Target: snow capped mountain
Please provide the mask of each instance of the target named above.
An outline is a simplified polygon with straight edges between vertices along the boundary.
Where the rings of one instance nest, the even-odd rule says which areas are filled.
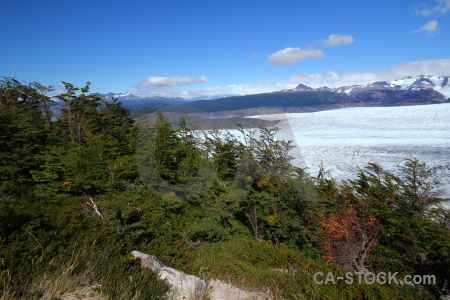
[[[174,104],[175,103],[181,103],[185,102],[185,99],[180,97],[163,97],[159,96],[147,97],[140,97],[130,93],[115,93],[109,92],[111,93],[103,94],[98,94],[102,97],[107,101],[112,101],[113,98],[117,98],[117,99],[125,104],[125,103],[130,102],[137,104],[143,102],[157,102]]]
[[[431,88],[439,92],[448,98],[450,98],[450,85],[449,80],[450,76],[438,76],[422,75],[417,77],[408,77],[398,80],[391,81],[391,84],[396,87],[400,87],[400,89],[415,90]]]
[[[419,75],[415,77],[410,76],[400,79],[389,81],[382,81],[370,83],[362,85],[354,85],[335,88],[321,87],[314,89],[303,84],[298,85],[296,88],[289,90],[284,91],[329,91],[339,93],[344,93],[348,95],[355,95],[362,92],[372,90],[395,90],[414,91],[426,89],[432,89],[444,95],[447,99],[450,98],[450,84],[449,80],[450,76]]]
[[[112,101],[113,98],[118,98],[119,101],[125,101],[132,100],[139,101],[137,100],[144,101],[151,101],[155,102],[155,101],[164,103],[165,102],[175,103],[180,103],[199,100],[210,100],[229,97],[233,95],[226,94],[222,95],[204,96],[199,96],[187,98],[179,97],[165,97],[159,96],[141,97],[134,95],[130,93],[114,93],[110,92],[106,94],[99,94],[107,101]]]
[[[109,92],[111,93],[104,94],[100,94],[105,100],[110,101],[114,98],[118,98],[120,101],[135,100],[141,99],[141,98],[130,93],[125,93],[127,94],[121,93],[115,93]]]
[[[217,99],[231,97],[235,95],[227,94],[222,94],[222,95],[204,96],[198,96],[192,97],[186,100],[192,101],[203,100],[212,100]]]

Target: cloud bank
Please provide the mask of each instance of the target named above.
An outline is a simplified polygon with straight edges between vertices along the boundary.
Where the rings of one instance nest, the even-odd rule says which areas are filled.
[[[320,58],[324,56],[324,52],[322,50],[318,50],[313,48],[304,48],[306,49],[289,47],[278,51],[267,56],[267,63],[273,66],[288,65],[307,58],[311,58],[315,59]]]
[[[340,74],[333,71],[329,71],[324,73],[301,73],[291,76],[288,80],[292,87],[293,87],[301,83],[314,87],[328,86],[329,87],[336,87],[380,81],[399,79],[409,76],[426,75],[433,75],[437,76],[444,75],[448,75],[450,68],[450,59],[435,59],[433,60],[426,60],[406,62],[398,65],[393,65],[389,70],[385,70],[370,72],[347,72]]]
[[[450,59],[433,59],[429,60],[411,61],[392,66],[389,69],[370,72],[349,72],[339,73],[331,70],[323,73],[300,73],[292,75],[288,78],[276,80],[270,80],[262,82],[236,85],[236,84],[198,88],[180,91],[181,90],[167,88],[163,89],[141,90],[140,96],[182,97],[188,99],[204,96],[210,97],[220,95],[224,96],[253,94],[279,91],[285,89],[293,88],[299,84],[304,84],[315,88],[323,86],[333,87],[337,87],[358,84],[364,84],[372,82],[399,79],[409,76],[426,75],[433,75],[437,76],[444,75],[449,75],[450,65]]]
[[[143,80],[134,84],[137,89],[146,89],[159,88],[174,87],[178,87],[195,84],[204,83],[208,82],[208,78],[205,76],[200,76],[195,78],[186,76],[184,77],[172,76],[174,77],[159,77],[150,77]]]
[[[450,10],[450,0],[436,0],[423,5],[422,6],[418,11],[419,14],[423,16],[429,17],[430,16],[438,16],[443,15],[449,12]],[[434,3],[431,5],[429,4]]]

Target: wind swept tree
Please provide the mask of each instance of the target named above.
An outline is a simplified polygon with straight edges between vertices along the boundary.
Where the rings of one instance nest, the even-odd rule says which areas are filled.
[[[292,141],[278,140],[276,137],[276,133],[281,129],[277,127],[272,128],[264,127],[259,127],[260,134],[259,138],[254,140],[255,149],[254,150],[256,157],[261,167],[268,173],[280,176],[286,175],[292,168],[291,162],[293,158],[289,155],[289,151],[293,149]]]
[[[70,83],[64,82],[66,91],[58,96],[63,105],[62,114],[51,128],[59,139],[43,157],[44,162],[39,170],[35,171],[33,176],[38,184],[35,194],[43,197],[47,194],[64,194],[64,192],[77,195],[87,194],[92,195],[109,191],[121,190],[131,185],[138,175],[134,159],[136,130],[133,120],[126,109],[116,99],[111,103],[107,103],[98,95],[89,93],[90,84],[88,81],[85,87],[79,88]]]
[[[20,83],[16,78],[2,78],[0,82],[0,184],[7,193],[16,193],[20,194],[29,189],[31,180],[31,171],[38,168],[40,162],[39,153],[47,147],[46,143],[48,136],[48,132],[45,128],[45,122],[41,115],[39,108],[40,100],[40,95],[32,86]]]
[[[73,84],[63,81],[66,91],[56,97],[63,102],[65,106],[61,111],[63,115],[60,119],[61,127],[66,131],[63,136],[65,140],[76,141],[80,144],[82,142],[86,132],[90,129],[91,116],[96,115],[97,113],[97,109],[101,104],[103,100],[97,94],[88,94],[90,86],[90,82],[86,83],[85,87],[81,88],[75,87]]]
[[[182,117],[180,120],[180,125],[178,129],[174,129],[171,124],[163,113],[159,112],[156,116],[153,124],[145,124],[141,126],[137,146],[137,160],[139,172],[145,184],[150,188],[161,191],[170,192],[174,192],[179,197],[183,199],[197,199],[209,189],[214,178],[212,171],[202,154],[201,146],[192,129],[187,127]]]
[[[39,96],[38,98],[39,102],[39,106],[46,121],[46,125],[49,129],[52,125],[52,121],[53,113],[51,109],[51,107],[55,105],[57,102],[47,95],[47,94],[55,90],[53,86],[45,86],[35,81],[30,84],[30,85],[34,90],[38,92]]]
[[[397,183],[400,188],[401,196],[398,201],[401,209],[402,209],[411,216],[423,217],[429,214],[431,208],[440,203],[443,199],[438,198],[432,191],[435,185],[439,183],[435,176],[437,172],[437,168],[431,168],[427,167],[426,163],[422,163],[415,159],[407,159],[404,165],[399,168],[401,175],[397,179]]]

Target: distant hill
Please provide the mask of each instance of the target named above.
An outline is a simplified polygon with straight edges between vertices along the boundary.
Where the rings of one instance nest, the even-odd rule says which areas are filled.
[[[293,112],[311,112],[348,107],[369,106],[398,106],[432,104],[450,102],[450,87],[449,76],[441,76],[422,75],[414,77],[406,77],[398,80],[374,82],[362,85],[354,85],[335,88],[323,87],[313,88],[301,83],[295,88],[276,92],[241,96],[228,96],[217,99],[190,101],[180,98],[173,98],[155,97],[143,98],[130,94],[118,94],[110,93],[101,95],[107,100],[118,97],[125,107],[136,113],[146,114],[158,110],[189,113],[196,112],[204,112],[203,116],[214,117],[241,117],[258,114],[263,114]]]
[[[244,116],[257,114],[283,112],[310,112],[333,109],[348,107],[379,106],[394,106],[431,104],[448,102],[444,95],[432,89],[410,90],[368,89],[353,95],[342,93],[326,91],[287,91],[271,93],[251,95],[231,97],[223,99],[195,101],[188,104],[209,113],[214,116],[224,116],[228,115],[239,116]]]
[[[142,114],[150,113],[164,106],[181,104],[186,102],[185,99],[178,97],[161,97],[157,96],[153,97],[141,97],[134,95],[130,93],[122,94],[124,93],[113,93],[112,92],[105,94],[98,94],[102,97],[107,101],[112,101],[115,97],[121,102],[123,106],[130,110],[131,113],[144,113]]]
[[[381,81],[359,85],[344,86],[335,88],[323,87],[316,88],[314,89],[303,84],[299,84],[296,88],[292,89],[284,90],[285,92],[308,91],[329,91],[339,93],[344,93],[348,95],[355,95],[370,90],[377,90],[414,91],[426,89],[432,89],[444,95],[447,99],[450,98],[450,84],[449,80],[450,76],[419,75],[414,77],[411,76],[390,81]]]
[[[248,115],[255,114],[251,112],[258,113],[261,108],[269,108],[273,110],[288,111],[294,111],[298,110],[307,111],[312,111],[323,110],[356,105],[355,99],[345,94],[339,94],[331,92],[302,91],[304,92],[279,92],[240,96],[230,97],[223,99],[194,101],[188,104],[209,113],[225,111],[226,112],[235,111],[235,115]]]
[[[336,88],[323,87],[313,88],[300,83],[296,88],[270,93],[241,96],[232,97],[207,101],[195,101],[188,104],[217,116],[242,116],[275,112],[309,112],[347,107],[364,106],[391,106],[416,105],[442,103],[450,101],[450,87],[449,76],[442,76],[420,75],[422,76],[411,77],[390,81],[382,81],[360,85],[345,86]]]

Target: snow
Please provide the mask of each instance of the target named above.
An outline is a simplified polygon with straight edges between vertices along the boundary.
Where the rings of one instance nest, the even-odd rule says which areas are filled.
[[[343,91],[347,94],[350,94],[354,88],[353,87],[346,90]]]
[[[252,116],[268,120],[282,120],[277,126],[283,129],[283,138],[294,140],[298,146],[291,153],[294,158],[294,164],[307,168],[312,176],[317,176],[321,160],[329,176],[338,180],[354,178],[358,166],[362,168],[370,162],[378,163],[388,171],[396,172],[397,168],[405,162],[405,158],[416,158],[430,166],[438,167],[438,177],[441,182],[435,191],[443,198],[450,198],[450,104],[438,104],[434,105],[399,107],[350,108],[312,113],[298,113],[271,115]]]
[[[426,76],[408,77],[401,79],[390,81],[390,86],[393,87],[397,85],[401,86],[402,91],[403,90],[407,90],[411,88],[411,87],[414,83],[416,81],[421,77],[427,78],[431,81],[433,86],[429,86],[439,92],[443,94],[447,99],[450,98],[450,85],[447,84],[446,86],[442,87],[442,83],[443,83],[445,77],[443,76],[432,76],[428,75]],[[418,88],[414,88],[412,89],[416,89]]]
[[[413,77],[412,76],[394,80],[388,81],[386,82],[387,86],[393,89],[398,90],[419,90],[425,88],[432,88],[437,91],[443,94],[447,99],[450,98],[450,83],[447,83],[446,86],[442,87],[442,83],[443,83],[446,76],[421,75]],[[356,90],[364,89],[372,87],[372,83],[365,83],[367,84],[345,86],[337,87],[331,90],[337,93],[344,93],[350,95]],[[420,86],[414,85],[414,83],[422,78],[429,79],[432,83],[422,81]],[[314,90],[319,91],[323,91],[325,87],[319,87]],[[282,90],[285,92],[291,92],[297,89],[289,89],[287,90]]]
[[[447,99],[450,98],[450,86],[448,82],[447,85],[443,87],[442,88],[442,84],[444,81],[444,77],[442,76],[438,76],[440,77],[434,77],[428,78],[433,82],[434,86],[434,89],[439,92],[443,94]]]
[[[392,86],[397,86],[397,85],[401,86],[402,91],[403,90],[407,90],[418,78],[419,77],[408,77],[406,78],[401,79],[390,81],[390,82]]]
[[[120,97],[126,97],[130,95],[130,93],[125,93],[127,94],[118,94],[115,96]]]

